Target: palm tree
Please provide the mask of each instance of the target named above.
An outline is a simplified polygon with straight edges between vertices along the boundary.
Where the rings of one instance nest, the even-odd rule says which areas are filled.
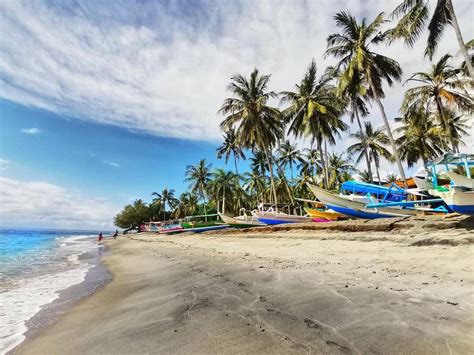
[[[322,165],[320,159],[319,151],[317,149],[309,148],[304,148],[304,154],[300,161],[300,175],[305,175],[309,176],[313,178],[317,175],[322,171]]]
[[[428,6],[429,0],[403,0],[394,10],[391,15],[392,18],[400,18],[397,25],[391,32],[392,38],[403,38],[405,43],[411,48],[427,26],[429,32],[425,51],[425,55],[432,59],[446,25],[451,25],[455,31],[458,43],[466,64],[470,77],[474,79],[474,71],[467,48],[462,36],[454,9],[452,0],[436,0],[436,6],[429,20],[429,10]]]
[[[429,72],[418,72],[414,74],[406,82],[413,81],[421,85],[408,89],[405,93],[401,111],[405,114],[409,114],[410,111],[418,111],[422,109],[429,111],[436,111],[441,126],[451,141],[452,149],[456,152],[458,148],[454,135],[448,122],[448,108],[455,109],[461,111],[472,112],[472,100],[469,95],[456,90],[464,87],[462,82],[458,80],[457,73],[459,71],[451,67],[448,63],[451,56],[446,53],[437,63],[433,64]]]
[[[367,84],[370,89],[371,95],[379,107],[392,148],[393,154],[397,163],[399,171],[406,187],[406,180],[404,171],[390,127],[384,107],[381,100],[384,96],[382,85],[384,80],[390,87],[394,80],[400,81],[402,74],[402,70],[399,65],[395,60],[372,51],[371,47],[380,43],[386,40],[386,36],[380,33],[382,24],[384,23],[383,14],[379,14],[371,23],[367,24],[365,19],[359,24],[354,17],[344,12],[339,12],[334,16],[337,27],[341,28],[342,33],[331,34],[328,38],[328,48],[325,55],[332,55],[340,60],[336,67],[338,70],[342,70],[342,74],[339,79],[339,91],[344,92],[346,87],[360,78]]]
[[[217,206],[219,206],[219,200],[222,195],[222,213],[225,214],[226,208],[226,198],[231,198],[239,183],[240,176],[230,171],[226,171],[223,169],[216,169],[213,174],[214,179],[212,183],[213,191],[216,197],[217,202]]]
[[[161,193],[154,192],[151,194],[157,198],[153,200],[158,199],[163,207],[163,222],[166,218],[166,205],[168,204],[169,207],[172,208],[175,206],[176,202],[175,194],[175,190],[166,188],[164,189],[163,189]]]
[[[352,124],[354,120],[356,120],[359,128],[359,133],[361,137],[364,137],[364,131],[361,122],[360,116],[364,117],[368,115],[369,112],[366,104],[365,99],[369,98],[370,92],[367,88],[360,74],[358,75],[354,75],[351,82],[347,85],[339,85],[337,92],[338,96],[343,97],[350,110],[350,120]],[[370,183],[373,181],[369,154],[364,147],[364,154],[370,179]],[[340,73],[335,70],[335,76],[340,77]]]
[[[371,174],[368,170],[363,170],[365,171],[359,172],[359,177],[362,182],[371,183],[373,182]],[[381,184],[381,181],[380,182]]]
[[[190,183],[189,188],[190,190],[198,195],[200,199],[204,200],[204,208],[205,214],[207,214],[206,205],[207,191],[210,180],[212,175],[210,170],[212,165],[211,164],[207,164],[205,159],[201,159],[198,164],[194,165],[187,165],[185,173],[186,177],[185,181]]]
[[[363,135],[358,132],[350,136],[356,138],[357,142],[349,147],[347,150],[349,154],[359,153],[356,162],[360,162],[365,151],[367,151],[370,157],[374,162],[379,183],[381,183],[380,173],[379,175],[380,158],[382,157],[390,161],[392,160],[391,154],[385,147],[385,145],[389,144],[389,140],[383,128],[373,129],[371,122],[365,122],[365,131]],[[372,182],[372,180],[368,182]]]
[[[224,140],[223,144],[217,149],[217,158],[220,159],[224,156],[225,158],[226,165],[231,154],[233,155],[234,159],[235,171],[238,175],[237,160],[240,159],[246,160],[246,158],[243,151],[241,147],[238,143],[234,128],[230,128],[225,132],[223,136]]]
[[[291,144],[289,140],[287,140],[282,144],[281,144],[278,152],[279,154],[278,161],[284,170],[288,165],[290,167],[291,175],[291,179],[293,179],[293,166],[295,162],[300,161],[302,157],[300,151],[295,144]]]
[[[280,111],[273,107],[267,105],[268,100],[277,96],[273,91],[268,91],[268,84],[270,79],[270,75],[260,75],[257,69],[254,69],[250,76],[249,80],[240,74],[237,74],[232,77],[228,89],[234,96],[225,100],[219,112],[227,116],[221,124],[221,129],[227,130],[236,126],[236,138],[239,145],[243,147],[260,151],[265,154],[273,192],[274,202],[277,203],[277,198],[273,172],[272,151],[276,144],[283,137],[283,124]]]
[[[263,176],[266,172],[267,168],[266,157],[265,153],[258,151],[253,151],[253,157],[250,158],[250,166],[251,170]]]
[[[386,176],[386,182],[389,183],[394,183],[398,181],[399,179],[397,175],[393,173],[391,173]]]
[[[184,217],[188,215],[192,215],[197,209],[197,205],[198,201],[197,195],[187,192],[183,192],[180,196],[173,213],[174,218],[180,218]]]
[[[283,111],[283,115],[286,121],[289,125],[288,131],[297,137],[304,136],[310,136],[312,140],[316,142],[320,157],[323,162],[323,167],[325,174],[325,185],[328,186],[328,175],[324,162],[322,147],[323,140],[327,139],[330,143],[334,144],[335,140],[334,136],[341,130],[347,129],[347,126],[340,118],[343,112],[343,105],[341,100],[337,97],[335,87],[330,83],[333,78],[328,72],[318,79],[317,76],[317,68],[314,59],[308,68],[306,73],[300,84],[295,85],[296,91],[289,91],[281,92],[281,104],[289,103],[291,105]]]
[[[343,158],[343,154],[333,153],[329,155],[328,163],[329,175],[329,185],[328,189],[332,190],[337,189],[338,185],[347,180],[350,179],[350,172],[354,170],[354,168],[347,159]]]
[[[244,174],[244,188],[251,196],[255,196],[255,204],[258,204],[259,202],[263,202],[267,183],[266,181],[266,177],[255,170],[253,170]]]
[[[407,161],[409,167],[413,166],[417,161],[421,159],[425,168],[429,160],[430,160],[442,154],[443,150],[446,146],[443,135],[443,131],[440,126],[435,125],[434,121],[430,118],[430,114],[422,109],[419,110],[411,110],[403,117],[396,120],[404,124],[395,130],[400,136],[397,140],[401,157]]]

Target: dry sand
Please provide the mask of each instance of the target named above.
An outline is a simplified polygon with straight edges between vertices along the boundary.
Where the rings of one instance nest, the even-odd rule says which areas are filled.
[[[16,350],[22,354],[217,354],[286,354],[290,353],[423,354],[474,353],[474,248],[472,230],[458,229],[416,231],[408,230],[381,232],[293,231],[266,233],[240,233],[208,236],[188,235],[171,236],[139,235],[107,242],[113,252],[103,260],[114,276],[113,281],[102,290],[75,306],[56,323]]]

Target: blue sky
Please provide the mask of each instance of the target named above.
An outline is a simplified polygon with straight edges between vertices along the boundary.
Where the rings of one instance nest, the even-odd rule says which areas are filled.
[[[381,11],[390,12],[401,0],[237,1],[82,1],[34,1],[19,0],[0,2],[0,32],[7,35],[0,36],[0,226],[79,228],[111,227],[113,215],[126,203],[135,198],[149,199],[152,191],[169,187],[181,192],[186,186],[183,182],[185,167],[204,157],[216,167],[223,166],[223,161],[216,161],[215,150],[220,141],[219,123],[222,118],[215,113],[227,95],[225,88],[234,72],[248,74],[256,66],[264,73],[272,73],[270,88],[276,92],[291,89],[299,82],[311,59],[315,58],[321,73],[333,60],[323,57],[327,35],[335,30],[332,16],[338,11],[348,11],[359,17],[372,18]],[[425,36],[411,50],[400,43],[377,50],[398,60],[404,70],[404,80],[416,71],[426,70],[430,64],[423,54]],[[472,3],[467,0],[455,0],[455,8],[466,40],[473,38]],[[386,91],[385,107],[393,125],[406,85],[398,84]],[[460,59],[453,31],[447,28],[435,59],[447,52]],[[346,134],[331,150],[343,151],[353,142]],[[376,125],[381,124],[380,115],[374,107],[369,119]],[[387,162],[382,162],[385,172],[396,170]],[[473,141],[471,136],[465,149],[472,151]],[[303,148],[306,142],[297,141]]]

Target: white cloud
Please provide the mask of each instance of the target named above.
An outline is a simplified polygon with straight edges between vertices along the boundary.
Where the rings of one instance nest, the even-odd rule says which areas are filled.
[[[36,128],[25,128],[20,130],[21,132],[30,135],[36,135],[41,133],[42,131],[40,129]]]
[[[9,100],[75,117],[165,136],[202,140],[220,140],[218,124],[222,118],[215,114],[227,94],[225,89],[231,75],[237,72],[248,74],[256,66],[264,73],[272,73],[270,89],[279,91],[291,89],[301,78],[312,57],[316,59],[320,72],[334,60],[323,58],[327,35],[336,31],[332,17],[339,10],[349,11],[359,18],[365,16],[371,19],[381,11],[389,12],[402,0],[344,0],[292,1],[288,0],[230,1],[205,1],[191,5],[186,0],[167,3],[132,2],[128,1],[78,2],[72,5],[62,2],[5,1],[0,4],[1,32],[10,34],[0,38],[0,76],[2,83],[1,96]],[[413,49],[408,49],[400,42],[377,50],[398,60],[404,69],[406,79],[413,72],[428,69],[429,63],[423,56],[426,36],[422,36]],[[459,0],[454,3],[466,41],[474,31],[472,19],[472,1]],[[404,87],[398,84],[386,91],[385,105],[389,118],[397,117]],[[453,30],[448,28],[439,47],[439,55],[446,53],[458,54],[458,47]],[[377,107],[373,107],[370,118],[376,126],[382,123]],[[344,141],[339,141],[336,151],[344,149]]]
[[[103,163],[110,166],[114,167],[118,167],[121,166],[117,163],[112,161],[104,160]]]
[[[0,171],[2,171],[8,169],[9,165],[10,165],[10,161],[9,161],[5,159],[0,158]]]
[[[68,190],[59,186],[43,182],[23,182],[3,177],[0,177],[0,226],[64,228],[91,229],[111,229],[113,225],[113,217],[119,210],[100,198],[90,198]]]

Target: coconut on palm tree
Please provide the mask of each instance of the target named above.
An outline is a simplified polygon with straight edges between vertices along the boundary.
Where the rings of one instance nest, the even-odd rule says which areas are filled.
[[[474,69],[459,27],[452,0],[436,0],[436,4],[430,19],[429,6],[430,0],[403,0],[394,10],[391,15],[392,18],[400,18],[395,28],[390,31],[393,38],[403,38],[405,43],[411,48],[427,26],[428,32],[427,46],[425,50],[425,55],[432,59],[446,26],[451,25],[455,31],[457,40],[462,54],[463,54],[469,76],[474,79]]]
[[[238,159],[242,159],[245,160],[246,158],[242,148],[238,142],[234,127],[232,127],[226,131],[223,136],[224,140],[223,144],[217,149],[217,158],[220,159],[223,157],[225,158],[225,163],[227,164],[231,154],[233,155],[235,168],[235,173],[238,174],[238,170],[237,163]]]
[[[410,111],[401,118],[395,119],[403,124],[394,131],[401,136],[396,140],[399,147],[399,151],[402,158],[407,161],[409,167],[413,166],[417,161],[421,159],[425,168],[429,160],[430,160],[442,154],[444,149],[448,147],[441,127],[435,124],[435,122],[427,111],[423,109]]]
[[[268,103],[269,99],[278,97],[274,92],[268,90],[268,84],[270,79],[270,75],[260,75],[258,70],[255,68],[248,79],[240,74],[234,75],[231,79],[228,89],[234,96],[226,99],[219,111],[226,116],[221,125],[221,129],[228,130],[234,127],[238,144],[242,147],[257,150],[265,154],[268,169],[270,174],[270,178],[273,192],[274,202],[277,203],[277,198],[273,170],[272,154],[271,153],[276,144],[283,136],[283,124],[280,111],[276,108],[269,106]]]
[[[356,160],[357,163],[360,162],[363,156],[364,152],[368,152],[370,159],[374,162],[379,183],[381,183],[380,172],[379,174],[380,158],[382,157],[390,161],[392,160],[392,154],[384,147],[390,142],[384,128],[373,128],[371,122],[365,122],[365,130],[363,136],[360,132],[350,135],[356,139],[356,143],[347,148],[349,154],[359,153],[359,154]],[[372,182],[372,179],[368,182]]]
[[[406,187],[406,179],[404,171],[391,130],[385,110],[381,100],[384,96],[383,87],[383,81],[391,86],[395,80],[400,82],[402,74],[402,70],[397,61],[375,52],[372,47],[385,41],[388,37],[381,32],[381,27],[384,22],[383,14],[379,14],[371,23],[367,23],[365,18],[359,24],[354,17],[345,12],[339,12],[334,17],[337,26],[341,29],[341,33],[335,33],[328,36],[328,48],[325,55],[332,55],[340,60],[336,67],[342,73],[339,79],[339,90],[344,92],[344,89],[360,77],[370,89],[371,95],[379,108],[385,125],[386,130],[399,171]]]
[[[409,89],[405,93],[401,111],[405,114],[410,114],[410,110],[416,112],[422,109],[432,112],[436,112],[439,123],[451,141],[452,148],[455,152],[459,149],[449,123],[449,111],[454,109],[460,112],[467,112],[471,113],[473,109],[473,104],[472,100],[468,94],[463,92],[464,85],[457,77],[458,70],[450,66],[448,62],[451,56],[446,53],[437,63],[433,64],[429,72],[417,72],[410,77],[406,82],[414,82],[419,85]]]
[[[212,165],[211,164],[207,164],[205,159],[201,159],[198,164],[194,165],[187,165],[185,174],[186,178],[185,181],[190,183],[189,188],[192,192],[197,194],[204,202],[204,208],[205,214],[207,214],[206,203],[208,186],[211,179],[212,174],[210,170]]]
[[[316,142],[320,157],[323,162],[323,166],[325,178],[325,186],[328,187],[328,175],[323,156],[322,146],[325,139],[334,145],[335,137],[339,131],[347,129],[347,126],[340,118],[343,112],[343,104],[336,94],[336,89],[331,83],[333,77],[327,72],[318,79],[317,74],[317,68],[314,59],[308,68],[306,73],[300,84],[295,85],[296,91],[285,91],[280,93],[282,104],[289,104],[289,107],[282,112],[288,126],[288,131],[298,137],[303,136],[310,137],[312,141]]]

